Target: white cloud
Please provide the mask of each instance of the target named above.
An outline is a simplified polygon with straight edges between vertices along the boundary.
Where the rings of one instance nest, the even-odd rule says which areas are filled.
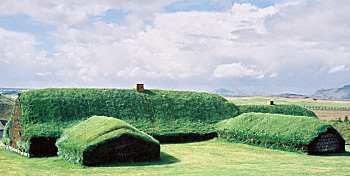
[[[274,78],[278,77],[278,73],[273,73],[269,75],[270,78]]]
[[[345,65],[338,65],[340,66],[336,66],[332,68],[328,71],[328,73],[333,74],[335,73],[349,71],[350,69],[350,68]]]
[[[216,86],[233,86],[229,84],[238,78],[255,78],[259,81],[276,81],[274,85],[299,85],[302,91],[310,86],[320,87],[319,78],[322,77],[326,85],[342,84],[349,79],[345,76],[340,76],[336,79],[327,79],[328,74],[348,69],[347,65],[350,65],[350,28],[349,1],[343,0],[336,1],[332,0],[306,0],[290,1],[265,8],[259,8],[249,4],[235,4],[230,10],[219,12],[185,12],[165,13],[161,8],[172,1],[110,1],[106,0],[98,1],[62,1],[12,1],[6,0],[0,4],[0,15],[11,15],[21,13],[27,14],[40,21],[56,25],[57,30],[51,33],[56,43],[56,50],[54,54],[48,55],[41,49],[36,47],[36,39],[29,34],[6,32],[0,31],[0,35],[8,37],[0,46],[0,63],[7,66],[6,71],[1,70],[1,74],[9,75],[15,72],[10,70],[23,70],[23,80],[32,80],[32,85],[57,85],[61,86],[110,85],[128,84],[139,81],[158,82],[162,87],[170,84],[183,85],[189,87],[209,84],[214,81]],[[101,14],[112,8],[122,8],[130,11],[126,23],[121,25],[87,21],[89,16]]]
[[[240,78],[245,77],[252,77],[261,79],[265,76],[264,75],[261,71],[256,70],[255,66],[245,66],[241,64],[243,63],[231,63],[233,64],[228,64],[218,65],[215,70],[214,73],[215,77],[221,78],[226,77],[236,77]]]
[[[26,85],[31,86],[32,82],[36,84],[42,80],[35,78],[40,75],[35,73],[43,73],[51,69],[50,61],[46,58],[46,54],[44,51],[37,49],[37,42],[34,36],[29,34],[10,31],[2,28],[0,28],[0,72],[1,78],[0,83],[1,85],[5,84],[5,86],[11,86]]]
[[[34,74],[37,74],[35,75],[42,76],[47,76],[53,74],[50,72],[38,72]]]
[[[264,16],[270,15],[271,8],[265,9],[253,10],[251,15],[246,15],[243,17],[236,11],[234,16],[229,12],[194,12],[160,13],[156,14],[152,26],[140,31],[129,31],[127,27],[123,26],[106,24],[102,22],[95,23],[88,29],[79,29],[59,30],[55,34],[63,45],[59,48],[57,52],[61,53],[58,59],[67,58],[77,64],[76,70],[87,70],[87,68],[94,68],[94,71],[90,72],[84,71],[83,77],[91,77],[91,80],[97,79],[101,79],[101,75],[117,80],[122,78],[139,79],[186,79],[192,77],[202,76],[211,77],[216,66],[221,64],[224,60],[213,60],[214,57],[231,57],[232,46],[238,44],[229,40],[233,30],[241,30],[246,29],[258,32],[263,26]],[[245,22],[250,20],[258,25],[252,25]],[[250,5],[241,7],[248,8],[257,9]],[[222,43],[229,46],[221,47]],[[219,50],[223,51],[221,56]],[[243,47],[238,45],[235,48]]]

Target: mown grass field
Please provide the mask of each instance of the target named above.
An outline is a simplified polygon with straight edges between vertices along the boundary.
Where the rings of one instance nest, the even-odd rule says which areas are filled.
[[[235,144],[213,139],[210,141],[195,143],[162,145],[162,161],[151,163],[126,164],[120,165],[116,164],[114,165],[98,167],[84,167],[68,163],[57,157],[45,158],[33,158],[29,159],[7,151],[0,149],[0,171],[1,175],[36,175],[34,176],[61,175],[63,176],[70,175],[78,176],[83,175],[118,175],[122,176],[131,175],[135,176],[142,175],[190,175],[192,176],[213,175],[217,176],[222,175],[253,175],[278,175],[285,176],[294,175],[298,176],[303,175],[323,175],[342,176],[350,174],[350,152],[336,156],[312,156],[304,154],[274,150],[257,147],[241,144]],[[346,146],[349,152],[350,147]]]

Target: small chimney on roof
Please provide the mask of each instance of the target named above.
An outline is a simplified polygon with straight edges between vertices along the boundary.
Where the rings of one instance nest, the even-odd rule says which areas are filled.
[[[137,84],[136,87],[137,92],[143,93],[144,91],[144,84]]]

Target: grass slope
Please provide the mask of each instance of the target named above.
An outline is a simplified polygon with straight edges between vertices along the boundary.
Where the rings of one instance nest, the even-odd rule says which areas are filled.
[[[71,128],[66,129],[61,138],[57,141],[56,145],[58,146],[59,154],[61,156],[66,160],[77,163],[82,164],[84,159],[83,155],[85,151],[92,150],[100,145],[112,140],[117,139],[124,135],[131,136],[142,141],[156,145],[159,145],[159,142],[150,136],[140,131],[133,127],[129,124],[121,120],[115,118],[109,117],[97,116],[93,116]]]
[[[300,116],[294,116],[274,114],[254,113],[246,113],[237,117],[223,121],[218,124],[218,131],[219,137],[231,141],[257,145],[294,151],[303,151],[307,149],[306,146],[321,133],[332,127],[333,126],[320,122],[319,120],[308,117]]]
[[[205,142],[184,144],[166,145],[161,145],[163,153],[159,162],[116,165],[112,165],[103,167],[83,167],[66,162],[58,157],[44,158],[25,158],[10,152],[5,151],[0,149],[0,171],[1,175],[32,176],[45,176],[49,175],[62,176],[81,176],[85,175],[94,176],[100,176],[117,175],[121,176],[138,175],[168,175],[199,176],[214,175],[218,176],[237,175],[254,176],[258,175],[267,176],[298,176],[302,175],[315,176],[341,176],[350,174],[350,153],[336,156],[311,156],[303,154],[279,151],[241,144],[237,144],[214,140]]]

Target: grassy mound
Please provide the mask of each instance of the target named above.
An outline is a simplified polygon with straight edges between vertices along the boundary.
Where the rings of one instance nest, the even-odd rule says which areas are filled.
[[[308,145],[317,137],[322,133],[325,133],[328,129],[333,128],[332,126],[321,122],[319,120],[310,118],[309,117],[299,116],[296,119],[295,116],[273,114],[255,113],[246,113],[234,118],[222,121],[223,122],[218,123],[218,133],[219,137],[235,142],[250,144],[293,151],[308,151]]]
[[[313,117],[317,118],[317,116],[314,112],[307,109],[303,107],[295,105],[240,105],[239,108],[240,114],[254,112],[259,113],[263,113],[280,114],[298,116],[304,116]]]
[[[22,93],[18,99],[20,106],[21,115],[18,119],[21,129],[21,138],[23,150],[27,152],[30,145],[30,139],[36,137],[59,138],[64,128],[70,127],[78,122],[94,115],[114,117],[119,117],[123,120],[131,124],[135,127],[152,135],[164,135],[168,136],[188,133],[203,134],[214,132],[216,123],[224,119],[230,118],[238,115],[238,108],[233,104],[222,97],[214,94],[193,92],[177,91],[151,90],[146,90],[145,93],[140,93],[134,90],[112,89],[44,89],[40,90],[34,90]]]
[[[140,131],[123,121],[112,117],[94,116],[70,128],[66,129],[62,137],[58,140],[56,144],[58,147],[59,155],[63,157],[66,160],[86,165],[106,164],[107,163],[117,161],[143,161],[159,159],[160,153],[160,147],[159,142],[150,136]]]

